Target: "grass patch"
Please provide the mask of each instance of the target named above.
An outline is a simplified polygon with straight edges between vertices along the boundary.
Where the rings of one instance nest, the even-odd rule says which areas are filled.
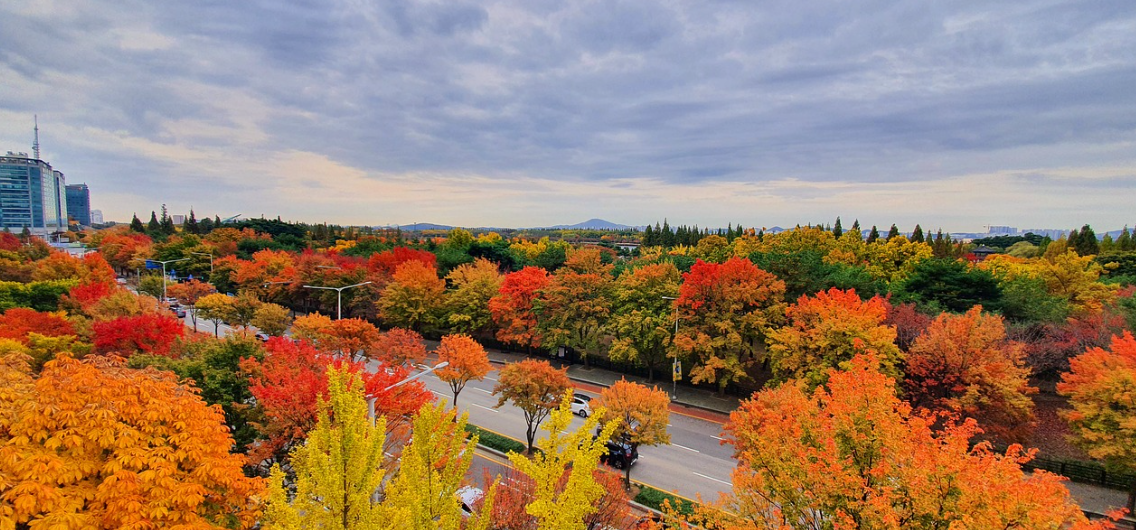
[[[671,507],[681,514],[688,515],[693,514],[694,510],[694,504],[687,500],[644,484],[643,484],[638,494],[633,500],[638,503],[656,510],[666,512],[665,505],[669,502]]]
[[[527,448],[526,444],[517,440],[486,430],[471,424],[466,424],[466,430],[471,436],[476,435],[478,438],[478,444],[506,453],[514,452],[523,454]]]

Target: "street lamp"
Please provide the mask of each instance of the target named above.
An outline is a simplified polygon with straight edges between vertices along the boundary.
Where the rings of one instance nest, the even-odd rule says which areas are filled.
[[[335,287],[317,286],[303,285],[304,288],[316,289],[333,290],[337,291],[337,320],[341,320],[341,296],[343,290],[373,283],[369,281],[341,287]]]
[[[678,358],[677,345],[676,346],[675,355],[672,367],[672,396],[677,397],[677,379],[681,369]],[[674,304],[675,310],[675,329],[672,341],[673,342],[677,340],[679,320],[678,309],[677,303]],[[661,296],[662,299],[668,300],[677,301],[678,297]]]
[[[213,273],[213,253],[206,253],[192,252],[191,250],[190,254],[204,256],[208,256],[210,259],[210,281]]]
[[[164,302],[167,297],[166,286],[167,275],[166,274],[166,264],[189,260],[191,258],[181,258],[181,259],[161,261],[148,259],[147,262],[151,262],[160,263],[162,266],[162,275],[163,283],[162,298]]]

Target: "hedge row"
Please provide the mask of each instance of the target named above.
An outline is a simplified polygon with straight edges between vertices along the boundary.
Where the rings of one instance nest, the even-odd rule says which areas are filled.
[[[466,430],[471,436],[476,435],[479,439],[478,444],[506,453],[514,452],[519,453],[524,453],[527,448],[526,444],[517,440],[486,430],[471,424],[466,424]]]
[[[669,502],[671,508],[677,510],[679,513],[688,515],[694,513],[694,504],[690,501],[669,493],[665,492],[644,484],[640,484],[641,490],[633,500],[638,503],[658,511],[666,512],[665,505]]]

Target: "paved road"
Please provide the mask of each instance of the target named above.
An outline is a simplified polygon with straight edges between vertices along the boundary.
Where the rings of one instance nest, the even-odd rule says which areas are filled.
[[[672,413],[669,429],[672,439],[672,445],[653,447],[639,447],[640,458],[631,471],[633,479],[666,491],[673,491],[690,499],[700,494],[705,498],[717,498],[718,492],[730,490],[730,472],[736,466],[729,447],[720,445],[721,425],[704,419]],[[469,414],[469,423],[524,441],[525,425],[521,410],[508,404],[496,409],[497,398],[491,395],[497,372],[493,371],[482,381],[471,381],[459,395],[458,409]],[[422,379],[428,388],[440,398],[452,401],[452,395],[447,384],[431,374]],[[580,428],[585,420],[576,417],[572,423],[572,428]],[[596,396],[583,390],[583,394]]]

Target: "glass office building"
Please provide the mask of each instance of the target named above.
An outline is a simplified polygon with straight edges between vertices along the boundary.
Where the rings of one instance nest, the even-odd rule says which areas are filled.
[[[67,216],[82,226],[89,226],[92,224],[88,186],[84,183],[76,184],[66,185],[66,208]]]
[[[30,157],[25,153],[14,153],[10,151],[0,157],[0,230],[7,229],[13,232],[21,232],[26,226],[33,234],[42,235],[67,230],[67,199],[65,177],[62,172],[56,171],[46,162]]]

